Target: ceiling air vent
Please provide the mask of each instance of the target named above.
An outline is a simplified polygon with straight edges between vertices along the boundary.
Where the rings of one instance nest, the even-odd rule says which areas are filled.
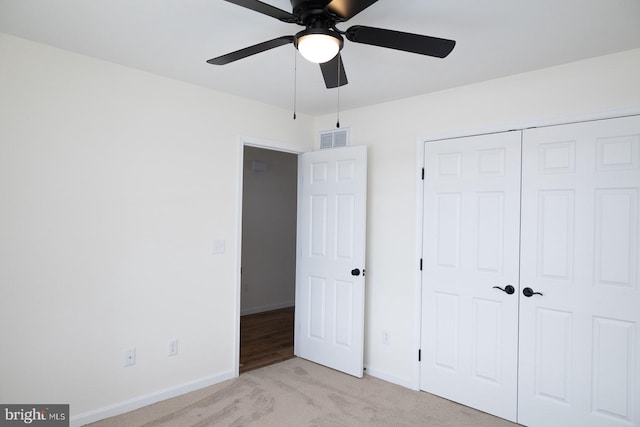
[[[348,146],[349,134],[349,129],[338,129],[338,130],[322,132],[320,134],[320,149],[326,149],[333,148],[344,147]]]

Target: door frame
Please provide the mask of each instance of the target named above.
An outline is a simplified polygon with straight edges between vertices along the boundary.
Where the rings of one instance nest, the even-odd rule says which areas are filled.
[[[238,168],[236,195],[237,199],[236,236],[237,248],[235,256],[235,272],[236,276],[235,283],[234,310],[234,336],[233,367],[234,377],[239,377],[240,347],[240,326],[241,304],[241,270],[242,246],[243,193],[244,151],[244,146],[249,146],[269,150],[290,153],[298,155],[308,151],[312,151],[312,148],[271,140],[248,136],[239,135],[237,146],[238,154]]]
[[[635,106],[578,114],[569,114],[536,118],[476,127],[456,128],[420,134],[416,137],[416,178],[418,182],[416,186],[416,208],[415,227],[416,231],[415,248],[415,265],[419,266],[423,257],[422,241],[423,237],[424,193],[424,183],[422,172],[424,166],[425,144],[431,142],[447,139],[482,135],[516,130],[521,131],[531,128],[551,126],[628,116],[640,114],[640,104]],[[416,356],[413,363],[411,388],[415,390],[421,390],[420,377],[421,363],[419,359],[421,344],[422,300],[422,272],[418,267],[414,276],[414,333],[413,338],[414,344],[413,349]]]

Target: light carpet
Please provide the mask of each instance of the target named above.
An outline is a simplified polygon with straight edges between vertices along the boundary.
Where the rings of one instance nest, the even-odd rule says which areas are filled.
[[[92,427],[177,426],[181,427],[194,426],[376,426],[491,427],[518,426],[510,422],[424,392],[413,391],[367,375],[359,379],[310,362],[299,358],[295,358],[277,364],[245,373],[234,379],[130,412],[91,424]]]

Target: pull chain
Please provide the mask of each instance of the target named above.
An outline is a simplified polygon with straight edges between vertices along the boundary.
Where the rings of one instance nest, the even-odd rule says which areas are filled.
[[[340,80],[341,72],[340,74],[341,68],[341,57],[339,53],[338,54],[338,58],[337,65],[338,69],[337,71],[338,75],[337,100],[337,118],[336,127],[340,129]]]
[[[296,120],[297,100],[297,49],[293,49],[294,53],[294,89],[293,98],[294,96],[293,103],[293,119]]]

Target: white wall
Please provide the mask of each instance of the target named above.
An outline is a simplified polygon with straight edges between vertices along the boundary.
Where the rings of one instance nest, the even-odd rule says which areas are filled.
[[[298,158],[295,154],[246,146],[244,152],[244,165],[242,227],[242,277],[241,314],[251,314],[280,308],[293,306],[295,301],[297,201],[297,170]],[[252,161],[263,162],[264,170],[256,171],[252,168]]]
[[[415,319],[416,240],[421,238],[416,231],[417,137],[432,134],[463,135],[468,132],[557,117],[565,117],[640,106],[640,49],[569,64],[380,105],[340,113],[341,125],[351,127],[351,145],[367,144],[369,159],[368,196],[365,364],[369,373],[408,386],[416,386],[417,350],[414,339],[419,332]],[[316,119],[316,131],[331,129],[335,126],[335,113]],[[390,333],[391,343],[385,346],[382,341],[383,329]]]
[[[196,386],[234,376],[236,359],[237,287],[238,180],[240,169],[239,135],[248,135],[305,147],[313,144],[313,119],[299,115],[295,123],[286,111],[0,34],[0,401],[6,403],[70,403],[72,418],[132,400],[170,394],[177,386],[193,382]],[[123,350],[137,347],[137,365],[123,369]],[[167,358],[167,341],[179,338],[179,356]],[[226,253],[212,255],[213,239],[225,239]]]

